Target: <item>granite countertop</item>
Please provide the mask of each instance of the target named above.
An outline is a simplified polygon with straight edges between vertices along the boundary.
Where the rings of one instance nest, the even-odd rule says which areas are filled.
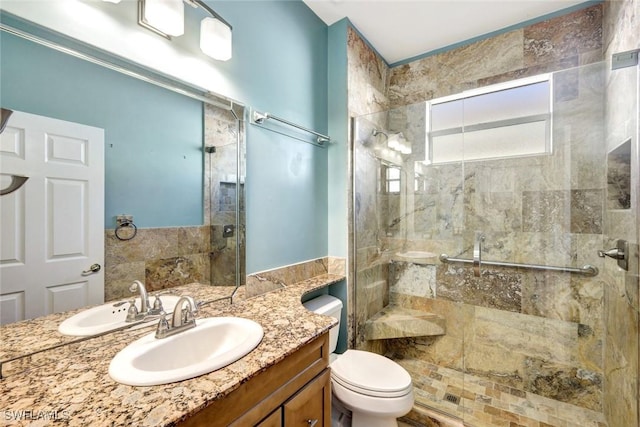
[[[109,364],[114,355],[131,342],[154,331],[155,326],[132,330],[120,331],[79,342],[75,342],[22,359],[16,360],[7,377],[0,381],[0,416],[5,424],[38,426],[51,424],[75,426],[117,426],[121,425],[154,426],[172,425],[203,409],[212,402],[225,397],[242,383],[285,358],[326,331],[336,323],[334,319],[307,311],[301,304],[301,298],[304,294],[343,280],[343,275],[323,274],[250,299],[235,298],[233,305],[226,300],[202,306],[198,317],[225,316],[237,316],[254,320],[261,324],[264,330],[263,340],[256,349],[243,358],[224,368],[192,379],[159,386],[141,387],[128,386],[113,381],[108,374]],[[193,284],[174,288],[199,300],[207,300],[216,295],[215,287],[198,284]]]

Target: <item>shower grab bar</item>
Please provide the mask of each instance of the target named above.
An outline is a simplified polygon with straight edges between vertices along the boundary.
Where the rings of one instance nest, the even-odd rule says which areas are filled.
[[[546,265],[527,264],[493,261],[482,261],[482,265],[507,267],[528,269],[553,271],[579,274],[591,277],[596,276],[599,272],[598,268],[588,264],[581,267],[546,266]],[[439,258],[442,263],[453,263],[474,264],[475,269],[475,261],[472,259],[465,259],[449,257],[447,254],[441,254]]]
[[[331,138],[328,136],[315,131],[294,123],[282,118],[273,115],[267,112],[261,113],[257,111],[253,110],[251,117],[253,123],[258,124],[264,124],[265,121],[270,119],[275,120],[287,125],[298,129],[306,132],[312,134],[317,137],[316,142],[318,146],[324,146],[324,142],[331,142]]]
[[[481,258],[482,252],[482,244],[485,240],[485,236],[481,233],[477,232],[475,238],[473,253],[473,261],[472,259],[473,267],[473,272],[475,277],[480,277],[481,273],[480,269],[482,262]]]

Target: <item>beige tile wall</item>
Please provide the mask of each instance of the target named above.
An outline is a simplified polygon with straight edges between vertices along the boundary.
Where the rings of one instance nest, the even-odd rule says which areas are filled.
[[[403,212],[407,221],[394,221],[393,212],[399,212],[397,202],[376,197],[375,162],[359,148],[356,134],[354,173],[361,178],[361,193],[356,192],[351,211],[356,213],[356,274],[358,285],[353,322],[358,327],[380,306],[389,302],[389,250],[414,249],[469,255],[471,235],[477,229],[489,231],[486,258],[529,263],[580,265],[591,262],[603,270],[605,264],[594,255],[603,243],[607,219],[603,214],[605,190],[602,174],[604,129],[586,129],[585,122],[602,120],[604,115],[603,72],[595,70],[603,57],[603,12],[611,4],[594,6],[388,70],[355,31],[349,33],[349,103],[351,116],[374,113],[489,84],[532,75],[583,66],[582,71],[568,71],[559,76],[562,91],[555,101],[561,130],[555,135],[557,158],[539,163],[524,162],[509,166],[498,162],[466,165],[461,186],[462,169],[455,166],[435,168],[429,182],[433,183],[430,197],[415,196],[406,202],[415,209]],[[463,319],[473,340],[468,342],[467,367],[475,373],[505,380],[509,384],[591,409],[602,410],[604,375],[603,359],[605,290],[610,284],[605,274],[592,279],[553,274],[529,274],[518,271],[490,270],[480,283],[471,279],[463,268],[438,266],[436,278],[437,300],[400,296],[394,302],[419,306],[448,316],[449,324],[458,325]],[[423,343],[410,343],[414,355],[417,347],[425,360],[460,368],[463,358],[462,340],[453,334]],[[397,108],[388,114],[368,115],[371,126],[391,127],[412,117],[409,109]],[[614,7],[624,22],[613,28],[636,29],[633,18],[638,2],[622,2]],[[495,330],[498,337],[521,336],[506,347],[485,331]],[[536,325],[546,332],[538,337],[517,332]],[[393,343],[385,349],[405,358],[400,345]],[[356,346],[372,348],[358,336],[352,338]],[[567,349],[550,351],[548,344]],[[638,40],[626,35],[627,45]],[[447,224],[447,228],[432,228],[434,224]],[[383,229],[394,222],[398,229]],[[402,236],[411,236],[405,247]],[[371,203],[384,203],[385,210]],[[383,292],[368,292],[381,286]]]

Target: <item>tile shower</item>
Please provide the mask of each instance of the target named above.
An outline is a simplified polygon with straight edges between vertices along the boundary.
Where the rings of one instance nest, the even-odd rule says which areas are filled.
[[[352,344],[394,358],[413,375],[417,406],[407,420],[432,425],[420,408],[439,411],[473,426],[516,425],[539,426],[637,426],[638,354],[638,268],[625,275],[612,261],[599,258],[596,251],[614,246],[614,239],[622,237],[637,242],[637,183],[630,177],[633,156],[637,151],[637,68],[611,71],[603,59],[602,31],[604,7],[599,5],[393,69],[386,68],[354,31],[349,34],[350,110],[355,119],[352,128],[352,251],[353,255]],[[416,161],[424,160],[428,109],[425,101],[469,89],[553,71],[552,153],[548,155],[416,166]],[[557,266],[595,265],[600,271],[595,277],[537,270],[484,266],[480,278],[466,264],[442,264],[436,256],[442,253],[470,260],[477,232],[484,234],[483,259]],[[391,134],[399,132],[412,144],[412,154],[392,157],[383,153],[388,139],[373,135],[374,128]],[[419,261],[405,257],[407,251],[423,252]],[[425,332],[423,336],[414,328],[422,322]],[[554,48],[546,52],[538,48],[546,44]],[[431,327],[436,321],[445,331]]]

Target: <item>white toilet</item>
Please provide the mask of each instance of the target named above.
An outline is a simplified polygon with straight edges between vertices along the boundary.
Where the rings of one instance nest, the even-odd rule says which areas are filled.
[[[331,379],[334,401],[332,418],[333,426],[348,426],[348,414],[339,413],[345,409],[351,412],[351,426],[356,427],[397,427],[396,419],[408,413],[412,408],[414,401],[412,381],[408,372],[394,361],[374,353],[356,350],[348,350],[341,355],[335,353],[339,331],[339,324],[330,330],[331,370]],[[307,309],[316,313],[333,317],[340,321],[342,302],[338,299],[328,295],[323,295],[303,303]]]

